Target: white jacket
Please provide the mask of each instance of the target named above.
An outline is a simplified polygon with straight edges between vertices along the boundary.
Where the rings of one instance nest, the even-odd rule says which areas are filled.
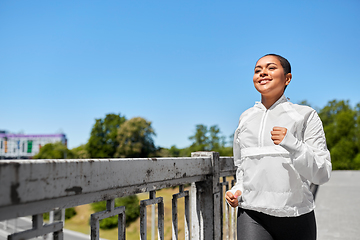
[[[292,104],[283,96],[267,110],[263,104],[258,102],[255,106],[245,111],[240,117],[239,125],[234,134],[234,160],[237,167],[236,177],[237,181],[235,186],[230,190],[233,194],[237,189],[243,193],[239,199],[239,207],[259,211],[270,215],[283,217],[298,216],[312,211],[315,207],[313,197],[309,187],[311,183],[322,184],[329,180],[332,167],[321,120],[315,110],[307,106]],[[287,128],[287,134],[279,145],[275,145],[271,138],[271,132],[274,126]]]

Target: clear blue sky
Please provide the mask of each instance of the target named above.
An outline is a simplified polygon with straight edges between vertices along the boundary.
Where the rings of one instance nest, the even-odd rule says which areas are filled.
[[[252,85],[253,68],[257,59],[267,53],[277,53],[287,58],[292,64],[293,79],[285,94],[294,104],[306,99],[313,107],[322,108],[331,100],[350,100],[352,106],[360,102],[360,82],[358,74],[360,67],[360,0],[334,1],[200,1],[178,0],[70,1],[19,1],[1,0],[0,5],[0,86],[1,102],[0,128],[14,133],[23,132],[27,134],[64,132],[68,136],[69,149],[87,142],[96,118],[104,118],[107,113],[119,113],[129,119],[138,115],[150,121],[157,134],[155,141],[157,146],[169,147],[175,145],[182,148],[191,144],[187,138],[195,132],[195,124],[218,125],[223,135],[228,136],[235,130],[240,114],[261,98]]]

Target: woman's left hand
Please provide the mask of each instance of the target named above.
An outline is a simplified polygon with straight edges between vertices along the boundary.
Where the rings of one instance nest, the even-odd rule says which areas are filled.
[[[287,128],[281,127],[275,127],[274,127],[272,132],[271,130],[271,138],[276,145],[280,144],[281,142],[284,138],[287,132]]]

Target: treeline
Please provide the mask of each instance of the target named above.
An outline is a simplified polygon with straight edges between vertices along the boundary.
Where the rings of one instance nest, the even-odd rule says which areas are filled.
[[[195,126],[195,130],[194,134],[188,138],[193,142],[190,146],[182,149],[178,148],[174,145],[170,148],[156,147],[153,138],[156,134],[150,122],[140,117],[133,118],[128,120],[119,114],[108,114],[102,119],[96,119],[91,131],[90,137],[87,143],[78,147],[71,149],[67,149],[62,143],[47,144],[43,146],[38,154],[33,157],[36,159],[61,159],[65,158],[70,159],[101,158],[135,158],[158,157],[171,157],[190,156],[191,152],[200,151],[217,151],[223,156],[232,156],[232,151],[231,144],[227,144],[226,137],[221,135],[219,127],[216,125],[210,127],[200,124]],[[232,142],[231,138],[228,142]]]
[[[81,158],[133,158],[156,157],[173,157],[190,156],[191,152],[200,151],[215,151],[219,152],[221,156],[232,156],[232,136],[228,137],[223,136],[218,126],[216,125],[208,127],[201,124],[195,126],[195,130],[193,135],[188,137],[192,144],[185,148],[178,148],[174,145],[169,148],[159,147],[155,146],[153,138],[156,135],[150,121],[140,117],[133,118],[128,120],[119,114],[108,114],[102,119],[96,119],[95,123],[91,131],[90,137],[87,143],[71,150],[59,143],[45,145],[34,158],[42,159]],[[340,101],[335,100],[329,101],[326,106],[318,111],[320,117],[323,123],[327,141],[327,146],[331,153],[332,162],[334,170],[360,170],[360,103],[353,107],[350,106],[349,101]],[[301,103],[309,105],[305,100]]]
[[[218,126],[214,125],[208,128],[206,125],[198,124],[195,128],[195,134],[189,137],[192,142],[192,144],[188,147],[181,149],[178,148],[174,145],[169,148],[159,148],[155,155],[162,157],[180,157],[191,156],[191,152],[202,151],[215,151],[220,153],[220,156],[232,156],[232,136],[229,137],[229,141],[226,141],[226,137],[220,134],[220,130]]]

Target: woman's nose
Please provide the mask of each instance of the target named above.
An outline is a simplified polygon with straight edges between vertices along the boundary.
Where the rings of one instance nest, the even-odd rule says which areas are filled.
[[[261,78],[262,77],[267,75],[267,71],[266,70],[262,70],[260,73]]]

